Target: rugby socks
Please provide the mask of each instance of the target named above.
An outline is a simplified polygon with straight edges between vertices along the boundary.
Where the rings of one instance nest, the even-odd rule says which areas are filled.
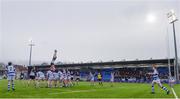
[[[154,94],[154,85],[152,85],[152,91]]]
[[[10,89],[10,81],[8,81],[8,92]]]
[[[167,92],[169,91],[166,87],[162,86],[163,87],[161,88]]]
[[[15,90],[14,83],[14,81],[12,81],[12,89]]]

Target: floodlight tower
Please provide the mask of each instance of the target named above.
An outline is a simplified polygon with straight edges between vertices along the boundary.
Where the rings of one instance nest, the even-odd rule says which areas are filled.
[[[167,17],[168,19],[170,24],[172,24],[173,28],[174,39],[174,43],[175,55],[175,72],[174,70],[176,78],[177,82],[179,82],[179,73],[178,60],[177,50],[176,39],[175,26],[175,22],[178,21],[177,16],[176,18],[175,11],[174,10],[170,10],[170,11],[171,12],[167,13]]]
[[[32,39],[29,40],[30,43],[27,45],[30,46],[30,51],[29,62],[29,66],[31,66],[31,62],[32,52],[33,45],[34,46],[36,45],[34,44]]]

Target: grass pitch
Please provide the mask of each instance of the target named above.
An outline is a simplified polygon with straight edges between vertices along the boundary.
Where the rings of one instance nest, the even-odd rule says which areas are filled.
[[[174,98],[174,96],[172,92],[168,95],[167,96],[166,92],[161,89],[156,85],[155,88],[155,94],[151,94],[151,84],[147,84],[127,83],[115,83],[113,87],[110,86],[110,83],[103,83],[103,86],[98,85],[98,83],[95,83],[95,86],[91,86],[89,82],[80,82],[79,84],[69,88],[35,88],[33,85],[27,86],[27,81],[18,81],[20,80],[15,81],[15,91],[12,91],[8,92],[7,89],[7,80],[0,80],[0,98]],[[175,84],[174,89],[178,97],[180,97],[180,85],[176,85]],[[167,87],[167,88],[171,90],[169,86],[166,84],[163,85]]]

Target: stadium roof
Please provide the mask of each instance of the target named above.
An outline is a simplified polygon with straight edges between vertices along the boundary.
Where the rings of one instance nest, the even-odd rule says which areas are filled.
[[[56,67],[63,67],[61,68],[66,67],[100,67],[104,66],[102,67],[108,67],[106,68],[111,67],[134,67],[138,66],[141,67],[153,64],[164,65],[168,66],[167,65],[168,63],[168,59],[151,59],[149,60],[140,60],[124,61],[119,61],[103,62],[87,63],[78,63],[68,64],[64,64],[56,65]],[[50,67],[50,65],[39,65],[37,66],[34,67],[44,68]],[[170,59],[171,66],[174,62],[174,59]],[[34,66],[27,66],[29,67],[33,67]]]

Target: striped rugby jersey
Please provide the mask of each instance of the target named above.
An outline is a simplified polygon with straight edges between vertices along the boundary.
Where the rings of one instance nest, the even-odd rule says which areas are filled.
[[[158,80],[159,78],[158,74],[159,76],[159,74],[157,70],[158,69],[154,69],[153,76],[153,80]]]
[[[10,66],[7,66],[6,70],[7,68],[7,75],[10,76],[15,76],[16,71],[14,66],[12,65],[8,65]]]

